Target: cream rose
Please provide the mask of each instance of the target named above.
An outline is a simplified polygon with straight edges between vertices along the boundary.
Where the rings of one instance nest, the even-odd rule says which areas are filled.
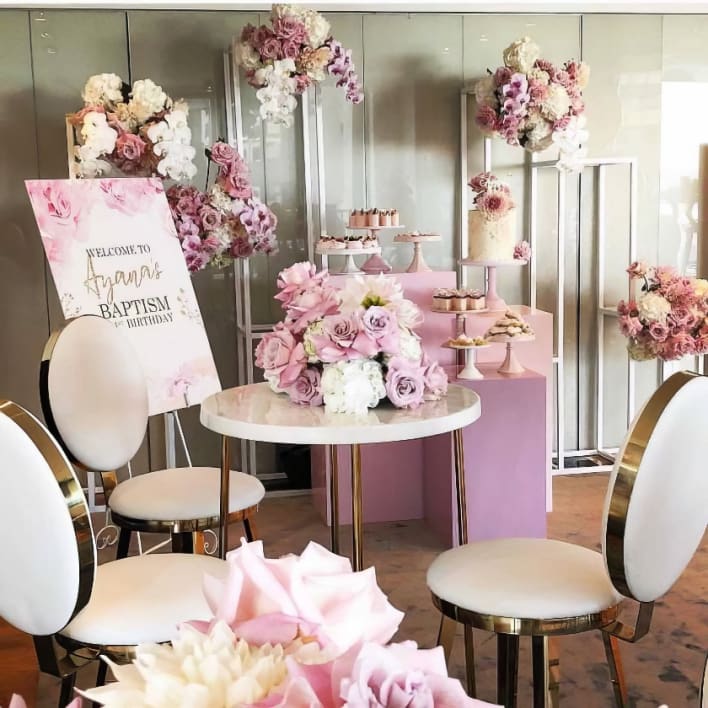
[[[534,80],[542,84],[547,85],[550,83],[550,77],[548,72],[536,67],[532,67],[528,73],[528,77],[529,81]]]
[[[514,71],[526,74],[533,66],[534,62],[538,59],[540,51],[538,46],[528,36],[516,41],[504,50],[503,55],[504,65]]]
[[[132,114],[139,123],[143,123],[154,114],[163,110],[167,105],[168,99],[167,95],[162,88],[149,79],[135,81],[131,94],[131,98],[129,105]]]
[[[261,61],[259,53],[247,42],[241,42],[236,46],[235,58],[237,63],[247,69],[254,69],[261,65]]]
[[[303,19],[308,37],[308,43],[311,47],[316,48],[321,47],[330,35],[330,23],[319,13],[313,10],[307,10],[304,14]]]
[[[579,88],[584,89],[587,85],[589,81],[590,75],[590,69],[589,65],[581,61],[577,68],[576,75],[576,80]]]
[[[118,75],[109,73],[95,75],[90,77],[87,81],[82,92],[82,97],[86,105],[104,105],[122,102],[123,98],[122,93],[122,87],[123,81]]]
[[[570,99],[565,88],[559,84],[550,84],[548,88],[548,94],[545,100],[541,103],[540,108],[542,115],[549,120],[553,121],[557,120],[566,115],[570,107]]]
[[[494,80],[492,76],[487,76],[475,83],[474,91],[476,100],[479,105],[488,105],[494,108],[499,104],[495,94]]]
[[[648,292],[638,299],[638,315],[640,320],[645,323],[654,321],[665,325],[667,316],[671,311],[671,305],[664,297],[654,292]]]
[[[704,298],[708,297],[708,280],[704,279],[694,279],[694,289],[695,295],[699,298]]]

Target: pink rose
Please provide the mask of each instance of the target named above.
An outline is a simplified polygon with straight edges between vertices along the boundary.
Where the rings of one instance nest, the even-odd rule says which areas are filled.
[[[274,298],[278,300],[285,306],[289,305],[295,295],[296,294],[310,287],[315,287],[327,281],[328,275],[326,271],[317,273],[316,266],[309,262],[299,262],[283,270],[278,274],[277,281],[277,286],[280,292]]]
[[[252,190],[250,181],[247,176],[241,173],[235,171],[224,174],[220,174],[217,178],[217,183],[228,195],[234,199],[249,199],[252,195]]]
[[[265,59],[276,59],[281,58],[281,41],[274,37],[270,37],[264,41],[260,48],[260,54]]]
[[[478,109],[475,117],[475,121],[478,127],[485,133],[493,133],[498,128],[498,119],[495,109],[487,105],[478,107]]]
[[[363,329],[370,338],[375,341],[378,347],[383,353],[394,355],[399,353],[399,330],[396,316],[394,312],[384,307],[378,306],[371,306],[363,313],[362,318]]]
[[[184,196],[178,199],[174,209],[180,214],[185,215],[196,215],[196,205],[194,197],[190,196]]]
[[[668,327],[664,324],[660,322],[652,322],[648,327],[649,334],[655,341],[660,342],[664,342],[666,339],[669,333]]]
[[[299,56],[300,52],[300,44],[292,40],[286,39],[282,41],[281,48],[281,52],[283,57],[287,59],[295,59]]]
[[[306,357],[302,343],[297,342],[291,331],[279,322],[274,331],[263,336],[256,349],[256,365],[269,373],[279,375],[279,388],[286,389],[294,383],[306,365]]]
[[[273,29],[277,37],[283,40],[289,40],[297,45],[304,43],[307,35],[306,27],[302,21],[288,15],[277,17],[273,23]]]
[[[512,73],[510,69],[506,67],[498,67],[493,76],[493,80],[496,87],[499,87],[509,83]]]
[[[561,69],[556,71],[552,79],[557,83],[566,88],[571,84],[571,78],[567,70]]]
[[[531,100],[535,103],[541,103],[547,98],[548,92],[548,86],[537,80],[532,79],[529,83],[529,95]]]
[[[200,207],[199,214],[199,218],[200,218],[205,231],[210,231],[219,227],[222,221],[220,212],[213,207],[207,205]]]
[[[618,304],[617,309],[619,315],[625,315],[638,316],[638,308],[637,303],[633,300],[627,302],[621,299]]]
[[[301,405],[319,406],[323,404],[323,397],[320,388],[321,373],[319,369],[315,367],[307,366],[300,374],[293,384],[287,390],[290,400]]]
[[[138,161],[142,156],[146,148],[146,143],[137,135],[124,132],[116,139],[115,150],[118,157],[130,161]]]
[[[554,65],[550,61],[542,59],[536,59],[534,66],[539,69],[546,72],[551,76],[553,76],[556,70]]]
[[[400,408],[410,407],[415,408],[423,402],[425,389],[424,376],[424,368],[402,357],[394,357],[389,361],[386,376],[385,385],[387,396],[393,405]]]
[[[484,172],[476,175],[470,179],[469,184],[473,191],[480,193],[486,191],[489,179],[493,177],[492,172]]]
[[[209,156],[212,161],[218,165],[228,167],[239,159],[240,157],[235,149],[227,143],[220,141],[212,145]]]
[[[27,183],[27,189],[33,205],[40,231],[44,240],[49,239],[63,240],[67,238],[76,238],[79,234],[78,225],[81,213],[81,201],[73,199],[72,189],[59,181],[36,180]]]
[[[623,315],[619,317],[619,328],[624,337],[635,337],[642,331],[643,327],[642,323],[638,318],[627,315]]]
[[[339,300],[337,292],[329,286],[322,286],[309,289],[295,296],[288,306],[286,320],[287,325],[297,334],[303,332],[309,324],[330,315],[336,314],[339,310]]]
[[[230,248],[230,252],[233,258],[249,258],[254,252],[253,246],[248,238],[239,237],[233,240]]]
[[[448,377],[445,371],[436,360],[430,361],[425,353],[421,362],[421,366],[424,367],[424,384],[425,388],[424,397],[425,401],[431,401],[438,400],[447,394],[448,384]]]
[[[345,315],[339,314],[333,314],[324,317],[322,321],[323,329],[323,334],[311,336],[317,358],[326,363],[333,363],[339,361],[359,359],[373,357],[379,352],[379,348],[373,338],[365,332],[360,319],[356,314]]]
[[[681,357],[695,353],[696,345],[692,336],[688,333],[684,332],[672,336],[667,338],[662,342],[657,345],[657,352],[660,357],[665,360],[672,360],[681,358]]]

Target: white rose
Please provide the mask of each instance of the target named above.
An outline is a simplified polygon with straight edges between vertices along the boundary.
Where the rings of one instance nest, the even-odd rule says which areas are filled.
[[[532,68],[534,63],[539,58],[539,48],[528,36],[516,41],[504,50],[503,55],[504,64],[515,72],[526,73]]]
[[[494,108],[498,107],[498,101],[495,92],[494,81],[492,76],[487,76],[475,83],[474,91],[476,100],[479,105],[488,105]]]
[[[330,23],[319,13],[313,10],[307,10],[304,14],[303,19],[307,33],[309,47],[318,48],[323,45],[330,35]]]
[[[667,316],[671,311],[671,304],[662,296],[655,292],[648,292],[639,298],[637,303],[638,307],[638,315],[640,320],[645,323],[649,323],[654,321],[665,324]]]
[[[400,355],[407,359],[414,361],[420,361],[422,354],[422,348],[420,342],[420,338],[409,330],[401,327],[399,333],[399,347]]]
[[[232,200],[230,196],[224,192],[224,190],[216,184],[214,184],[210,192],[210,200],[213,206],[221,212],[224,213],[231,213],[232,209]]]
[[[557,120],[566,115],[570,107],[570,98],[565,88],[559,84],[550,84],[548,88],[547,98],[540,104],[540,110],[543,116],[552,121]]]
[[[547,85],[550,83],[550,77],[548,72],[536,67],[534,67],[529,70],[527,79],[534,80],[542,84]]]
[[[123,102],[122,89],[123,80],[115,74],[105,73],[91,76],[87,81],[82,92],[82,97],[86,105],[105,105]]]
[[[255,69],[261,65],[261,59],[259,54],[248,42],[242,42],[237,45],[235,56],[235,61],[246,69]]]
[[[324,403],[329,412],[359,415],[365,415],[368,409],[375,407],[386,394],[381,366],[377,362],[370,360],[356,360],[339,362],[325,366],[322,376],[321,385]]]

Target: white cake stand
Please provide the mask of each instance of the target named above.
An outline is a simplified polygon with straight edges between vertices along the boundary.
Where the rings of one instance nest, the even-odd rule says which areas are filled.
[[[358,267],[354,260],[354,256],[362,255],[381,254],[381,247],[379,246],[340,249],[324,248],[317,246],[316,253],[322,257],[322,267],[329,270],[328,261],[328,256],[344,256],[345,260],[343,268],[338,272],[341,274],[354,274],[361,273],[363,269]]]
[[[457,345],[446,343],[442,347],[465,352],[465,366],[457,374],[457,379],[470,380],[479,380],[485,378],[476,366],[477,350],[489,348],[492,344],[476,345]]]
[[[525,369],[521,363],[517,359],[513,350],[513,344],[521,342],[529,342],[535,340],[535,335],[520,335],[516,336],[498,335],[488,337],[488,341],[492,343],[506,343],[506,356],[501,366],[497,371],[502,374],[515,375],[523,373]]]
[[[422,244],[430,242],[438,242],[442,240],[440,234],[421,234],[419,235],[410,235],[404,239],[398,240],[398,236],[394,238],[394,244],[398,245],[413,244],[414,248],[413,258],[406,272],[412,273],[415,272],[428,272],[432,270],[424,260],[422,253]]]
[[[523,259],[515,259],[503,261],[493,260],[485,260],[463,259],[458,262],[463,266],[484,267],[486,270],[486,280],[487,284],[486,293],[486,304],[488,309],[494,311],[505,310],[507,306],[504,300],[499,296],[497,292],[496,269],[500,267],[519,267],[527,265],[528,261]]]
[[[388,273],[392,271],[392,267],[381,255],[381,249],[380,246],[378,252],[373,254],[361,267],[360,270],[368,274]],[[355,227],[347,226],[346,229],[350,231],[366,231],[374,238],[378,238],[378,231],[392,230],[405,228],[406,227],[402,225],[391,226],[367,227],[369,226],[359,227]]]

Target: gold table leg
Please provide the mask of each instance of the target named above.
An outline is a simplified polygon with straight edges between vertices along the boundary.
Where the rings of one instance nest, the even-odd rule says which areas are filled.
[[[462,429],[453,430],[453,439],[455,470],[456,492],[457,507],[458,541],[459,545],[465,545],[468,541],[467,516],[465,481],[464,450],[463,445]]]
[[[338,496],[338,449],[336,445],[328,445],[328,449],[330,464],[329,493],[330,505],[330,519],[331,551],[337,555],[339,552],[339,519]]]
[[[359,571],[363,569],[363,530],[362,507],[361,464],[361,453],[359,444],[351,444],[351,474],[352,496],[352,563],[354,571]]]
[[[219,539],[219,557],[225,560],[228,549],[228,528],[229,506],[230,470],[230,439],[226,436],[222,436],[221,465],[220,496],[220,516]]]

